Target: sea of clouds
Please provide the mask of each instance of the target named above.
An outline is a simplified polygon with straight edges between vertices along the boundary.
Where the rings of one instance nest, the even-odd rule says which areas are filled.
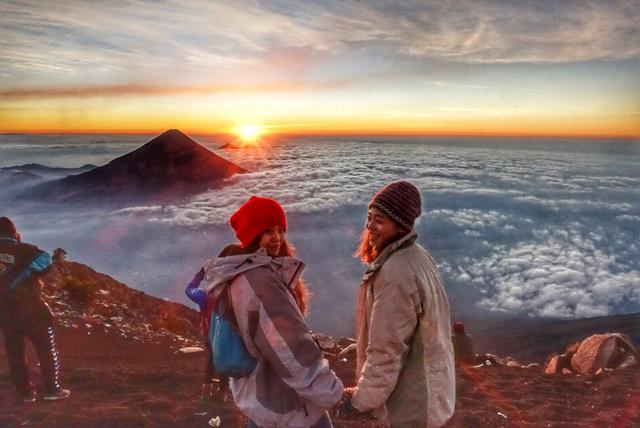
[[[290,221],[288,236],[307,265],[305,276],[314,295],[309,316],[311,327],[333,334],[352,334],[356,294],[364,267],[352,256],[362,230],[368,201],[381,186],[396,179],[410,180],[422,191],[424,212],[416,224],[420,242],[432,252],[442,272],[456,317],[487,313],[560,318],[578,318],[640,311],[640,145],[636,142],[486,140],[352,139],[314,139],[286,141],[256,149],[215,152],[253,172],[232,177],[222,186],[175,204],[130,206],[109,209],[92,207],[5,206],[2,210],[14,216],[26,239],[44,248],[64,247],[72,260],[81,261],[147,293],[185,302],[183,287],[206,259],[214,256],[235,237],[227,224],[230,214],[253,193],[274,198],[283,203]],[[90,157],[83,151],[81,161],[74,165],[65,154],[67,166],[78,166]],[[127,151],[115,143],[112,151]]]

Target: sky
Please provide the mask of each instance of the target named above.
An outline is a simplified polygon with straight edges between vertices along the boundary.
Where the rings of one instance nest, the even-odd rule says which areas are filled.
[[[80,0],[32,1],[3,0],[0,4],[0,132],[157,132],[171,128],[200,133],[230,132],[244,124],[260,125],[264,133],[315,134],[391,134],[640,136],[640,1],[379,1],[184,1],[107,0],[93,3]]]

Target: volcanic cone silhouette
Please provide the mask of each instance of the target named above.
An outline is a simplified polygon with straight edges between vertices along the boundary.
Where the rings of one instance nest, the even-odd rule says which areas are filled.
[[[140,197],[154,199],[159,202],[199,192],[222,185],[222,180],[238,173],[248,172],[239,166],[220,157],[199,144],[180,131],[173,129],[165,132],[134,151],[113,160],[107,164],[84,173],[70,176],[38,186],[35,192],[63,201],[95,200],[108,198],[113,200],[132,199]]]

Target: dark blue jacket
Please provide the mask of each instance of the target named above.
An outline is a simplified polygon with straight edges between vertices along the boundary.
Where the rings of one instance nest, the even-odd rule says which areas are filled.
[[[51,318],[51,313],[48,307],[40,298],[40,286],[37,277],[45,273],[52,265],[51,256],[33,245],[20,242],[14,239],[0,236],[0,324],[29,323],[38,320],[50,322]]]
[[[52,264],[52,260],[50,255],[33,245],[20,242],[14,239],[4,237],[0,237],[0,293],[7,292],[32,285],[34,277],[44,273],[49,269]]]

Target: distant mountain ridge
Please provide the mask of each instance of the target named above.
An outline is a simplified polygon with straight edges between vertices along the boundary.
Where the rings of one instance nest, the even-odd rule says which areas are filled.
[[[228,149],[235,150],[243,148],[232,143],[228,143],[224,145],[219,147],[218,149],[219,149],[230,150]]]
[[[69,168],[65,167],[52,167],[36,163],[31,163],[29,164],[17,165],[0,168],[1,171],[6,171],[19,172],[33,174],[37,176],[48,177],[59,177],[82,173],[86,172],[97,167],[96,165],[88,164],[78,167],[73,167]]]
[[[35,194],[43,198],[72,202],[89,200],[94,201],[124,200],[141,198],[159,202],[168,201],[219,186],[223,180],[235,174],[248,172],[245,169],[226,160],[210,151],[178,130],[172,128],[135,150],[89,171],[39,185],[35,188]]]

